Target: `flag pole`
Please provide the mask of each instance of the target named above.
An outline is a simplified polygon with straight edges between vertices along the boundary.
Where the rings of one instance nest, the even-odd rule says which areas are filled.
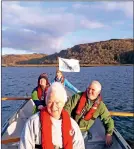
[[[58,64],[57,68],[59,71],[59,57],[57,55],[57,59],[56,57]]]

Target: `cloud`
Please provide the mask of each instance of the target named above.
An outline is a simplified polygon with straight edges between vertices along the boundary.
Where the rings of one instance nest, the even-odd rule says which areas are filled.
[[[21,51],[28,52],[52,54],[53,53],[58,52],[64,48],[68,48],[68,45],[73,45],[92,41],[101,40],[101,36],[102,32],[109,31],[109,37],[115,35],[112,31],[115,27],[120,29],[120,33],[122,30],[126,30],[126,34],[127,36],[127,31],[130,32],[132,28],[128,30],[128,23],[131,24],[130,18],[131,18],[133,13],[132,2],[98,2],[74,3],[66,5],[61,5],[62,3],[58,6],[53,6],[49,3],[39,2],[41,3],[33,2],[23,2],[3,1],[2,4],[2,48],[13,49],[19,52]],[[85,34],[89,31],[93,35],[92,40],[88,34],[84,39]],[[71,37],[68,41],[67,37]],[[72,37],[67,35],[72,34]],[[128,18],[126,19],[125,14]],[[82,32],[82,36],[80,39],[81,34]],[[120,11],[121,13],[116,12]],[[129,19],[129,22],[126,21]]]
[[[43,9],[43,7],[38,8],[40,7],[32,6],[34,7],[27,6],[23,6],[18,2],[3,2],[2,5],[2,24],[4,29],[2,31],[2,44],[3,48],[11,48],[17,50],[23,50],[31,52],[42,52],[48,54],[61,51],[65,40],[64,36],[71,32],[72,33],[79,30],[101,28],[105,26],[103,23],[96,21],[91,20],[82,15],[77,15],[72,12],[66,12],[67,7],[61,7],[52,9],[51,7],[46,9]]]
[[[2,50],[2,55],[11,54],[17,54],[15,53],[20,54],[32,54],[34,52],[30,52],[23,50],[17,50],[10,48],[5,48],[3,49]]]
[[[122,20],[118,21],[113,22],[114,25],[124,25],[126,23]]]
[[[56,33],[56,31],[58,35],[61,34],[63,34],[63,32],[71,31],[72,30],[74,26],[74,21],[72,20],[75,20],[74,15],[69,13],[58,13],[60,12],[64,12],[62,11],[66,9],[64,8],[59,8],[61,9],[56,8],[55,11],[57,10],[59,12],[55,13],[52,13],[51,11],[53,10],[49,8],[45,10],[34,7],[35,8],[24,7],[17,4],[19,3],[14,3],[8,2],[10,3],[3,3],[3,14],[2,12],[3,17],[2,24],[5,24],[10,26],[11,27],[19,27],[30,28],[44,32],[47,31],[51,33]],[[49,11],[52,14],[48,14]]]
[[[95,21],[94,22],[87,19],[85,19],[81,21],[81,25],[86,28],[88,29],[92,29],[101,28],[105,27],[105,25],[99,22]]]
[[[10,47],[14,49],[22,50],[26,51],[26,50],[30,52],[48,53],[49,54],[60,50],[60,45],[62,41],[62,37],[58,38],[53,37],[48,34],[41,34],[40,36],[40,33],[31,31],[25,29],[25,31],[22,29],[17,30],[15,29],[7,29],[3,31],[2,46],[7,48]]]
[[[43,14],[43,10],[37,11],[39,9],[33,8],[29,8],[18,5],[18,3],[4,3],[3,6],[3,20],[2,24],[7,26],[9,27],[3,27],[2,42],[2,46],[4,47],[8,47],[20,50],[24,50],[37,52],[52,53],[61,50],[60,45],[62,41],[63,36],[69,32],[73,31],[75,27],[75,22],[74,15],[70,14],[71,13],[55,14]],[[57,10],[59,11],[57,12],[65,10],[60,8],[60,10]],[[47,8],[47,12],[50,11]]]
[[[108,1],[110,2],[97,2],[91,3],[93,2],[88,3],[88,6],[87,4],[77,3],[73,5],[73,9],[78,11],[80,12],[84,12],[85,14],[88,10],[88,12],[93,11],[94,8],[95,11],[93,12],[100,12],[100,10],[112,12],[114,11],[118,11],[117,10],[122,12],[125,13],[126,16],[129,17],[133,17],[133,3],[132,1],[126,2],[112,2]],[[88,15],[90,15],[89,12]]]
[[[83,4],[79,3],[75,3],[72,7],[72,8],[77,10],[78,9],[89,9],[90,7],[90,5]]]
[[[101,7],[108,11],[113,11],[118,10],[124,12],[122,13],[126,13],[124,14],[129,17],[133,17],[133,2],[104,2],[102,6],[99,7]]]

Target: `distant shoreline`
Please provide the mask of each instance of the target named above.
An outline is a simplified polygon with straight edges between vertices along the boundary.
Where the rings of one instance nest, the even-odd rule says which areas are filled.
[[[60,65],[56,64],[32,64],[18,65],[11,65],[13,64],[9,65],[6,65],[2,64],[2,67],[57,67]],[[108,66],[133,66],[134,64],[80,64],[80,67],[93,67]]]

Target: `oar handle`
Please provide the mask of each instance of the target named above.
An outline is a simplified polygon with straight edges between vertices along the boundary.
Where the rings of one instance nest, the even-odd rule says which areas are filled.
[[[3,97],[2,100],[30,100],[32,98],[30,97]]]
[[[110,115],[113,116],[123,116],[130,117],[134,117],[134,113],[124,112],[122,112],[110,111]]]
[[[110,111],[110,115],[113,116],[123,116],[130,117],[134,117],[134,113],[126,112],[122,112]],[[2,98],[2,100],[29,100],[32,98],[30,97],[6,97]]]
[[[1,140],[1,144],[6,144],[18,142],[20,141],[20,138],[16,137],[17,138],[11,138],[3,140]]]

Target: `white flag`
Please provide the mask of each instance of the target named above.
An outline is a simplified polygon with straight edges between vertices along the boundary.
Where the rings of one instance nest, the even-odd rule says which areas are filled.
[[[64,59],[59,57],[59,69],[60,71],[69,72],[80,72],[80,69],[79,60],[71,59]]]

